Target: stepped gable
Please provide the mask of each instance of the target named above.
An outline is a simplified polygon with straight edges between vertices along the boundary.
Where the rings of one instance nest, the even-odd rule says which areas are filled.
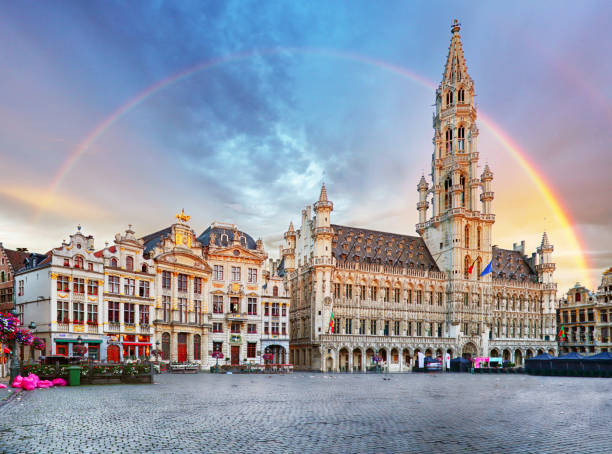
[[[438,267],[421,237],[405,235],[331,224],[334,234],[332,241],[332,254],[338,263],[352,262],[382,264],[388,266],[403,267],[413,269],[439,271]]]
[[[530,266],[525,256],[518,251],[502,249],[493,245],[492,250],[493,261],[492,264],[492,278],[505,279],[517,281],[529,281],[538,282],[537,274],[534,269]]]
[[[18,251],[5,248],[4,249],[5,254],[14,272],[18,271],[23,268],[24,268],[26,260],[31,254],[30,252]]]

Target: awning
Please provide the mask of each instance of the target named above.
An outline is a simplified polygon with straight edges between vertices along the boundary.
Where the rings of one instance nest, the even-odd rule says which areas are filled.
[[[149,343],[133,342],[122,342],[122,345],[127,346],[150,346],[153,344]]]
[[[78,343],[77,339],[57,338],[53,340],[57,343]],[[98,344],[102,343],[102,340],[94,339],[82,339],[82,343]]]

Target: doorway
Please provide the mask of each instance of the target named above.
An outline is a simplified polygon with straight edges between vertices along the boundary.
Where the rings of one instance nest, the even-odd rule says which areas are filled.
[[[231,365],[239,365],[240,361],[240,346],[238,345],[236,346],[231,346]]]
[[[185,333],[179,333],[177,337],[178,339],[177,359],[180,363],[188,361],[187,360],[187,334]]]

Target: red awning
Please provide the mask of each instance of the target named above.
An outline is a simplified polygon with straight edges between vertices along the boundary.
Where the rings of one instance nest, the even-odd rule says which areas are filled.
[[[153,344],[149,343],[131,342],[123,342],[121,343],[125,346],[150,346]]]

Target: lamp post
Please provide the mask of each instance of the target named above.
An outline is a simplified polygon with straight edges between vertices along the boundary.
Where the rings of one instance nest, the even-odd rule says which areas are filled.
[[[16,337],[13,341],[11,358],[10,377],[10,383],[12,383],[19,374],[19,366],[18,362],[19,362],[17,346],[17,341]],[[15,308],[13,308],[8,312],[12,315],[16,317],[19,315]]]
[[[158,339],[155,343],[156,347],[156,359],[159,363],[159,350],[160,342]]]
[[[33,321],[31,321],[28,327],[32,333],[36,330],[36,323]],[[34,349],[31,347],[30,351],[31,355],[30,361],[33,362],[34,362],[34,358],[35,352],[34,354]]]

